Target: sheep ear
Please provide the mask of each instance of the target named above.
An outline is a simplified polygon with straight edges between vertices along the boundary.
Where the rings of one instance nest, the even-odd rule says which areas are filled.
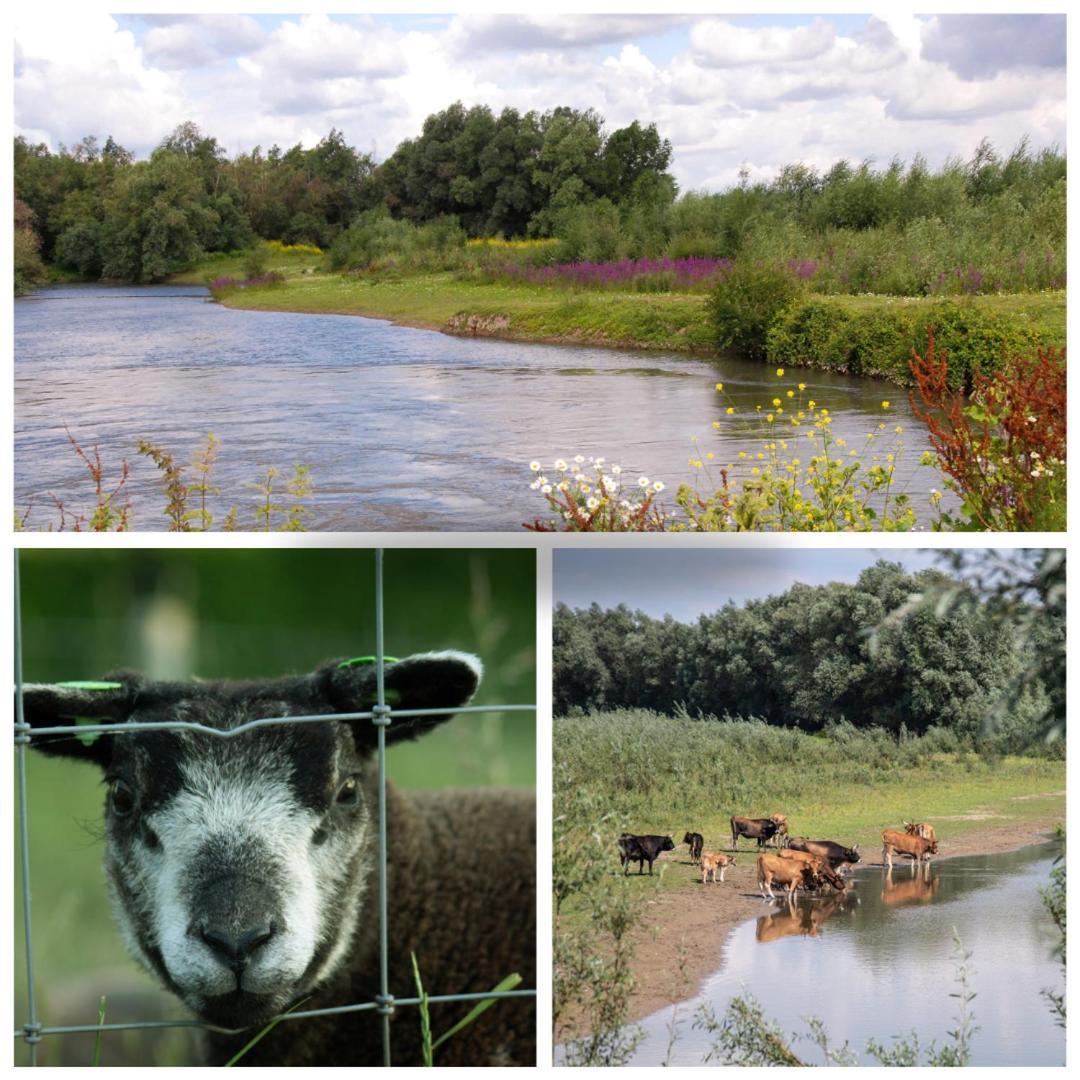
[[[386,663],[384,674],[386,702],[394,710],[424,709],[445,707],[450,711],[419,717],[393,717],[386,734],[387,744],[417,737],[451,718],[454,709],[466,704],[475,693],[482,675],[482,664],[476,656],[455,650],[420,654]],[[326,689],[337,710],[343,712],[369,711],[376,703],[376,666],[370,657],[327,664],[320,672],[326,680]],[[377,742],[377,728],[370,720],[359,720],[352,725],[357,746],[362,749],[373,749]]]
[[[100,681],[82,681],[41,684],[30,683],[23,686],[23,717],[32,729],[73,726],[80,724],[103,724],[124,722],[130,716],[141,678],[129,673],[122,673]],[[44,753],[92,762],[104,767],[112,757],[111,738],[101,733],[31,736],[31,747]]]

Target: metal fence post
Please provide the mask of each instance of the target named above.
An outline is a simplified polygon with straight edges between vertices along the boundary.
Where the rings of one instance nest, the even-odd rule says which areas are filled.
[[[37,1020],[32,952],[30,870],[28,823],[28,807],[26,773],[26,752],[30,739],[30,726],[25,722],[23,702],[22,679],[21,604],[19,570],[19,553],[16,549],[14,556],[13,594],[14,604],[14,666],[15,688],[15,742],[17,773],[17,790],[19,821],[21,881],[26,962],[28,1021],[23,1027],[24,1037],[29,1046],[30,1066],[37,1066],[37,1045],[41,1038],[41,1023]]]

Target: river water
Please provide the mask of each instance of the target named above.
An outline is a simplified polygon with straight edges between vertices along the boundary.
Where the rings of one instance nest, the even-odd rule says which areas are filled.
[[[917,463],[929,443],[908,409],[906,392],[883,382],[794,369],[781,380],[761,364],[669,354],[459,338],[359,317],[235,311],[209,301],[202,287],[59,286],[15,301],[15,498],[31,529],[57,524],[53,495],[74,512],[93,507],[93,484],[68,441],[67,431],[88,451],[97,446],[110,488],[128,461],[135,528],[160,530],[165,522],[155,468],[134,451],[138,439],[149,439],[186,465],[210,431],[221,447],[212,479],[223,495],[211,501],[219,524],[229,504],[238,506],[241,528],[253,528],[259,495],[248,487],[272,466],[287,474],[295,462],[309,465],[314,486],[308,528],[322,530],[514,530],[548,510],[541,496],[530,490],[529,461],[595,455],[668,485],[668,495],[695,474],[687,460],[714,452],[714,467],[761,450],[760,424],[726,416],[727,405],[752,413],[796,384],[834,415],[834,434],[859,450],[873,431],[886,453],[897,423],[904,428],[897,483],[913,498],[923,528],[930,522],[929,491],[943,486],[939,473]],[[805,448],[788,450],[805,461],[812,455]],[[727,401],[713,389],[722,380]]]
[[[1065,1033],[1055,1024],[1041,990],[1063,990],[1063,971],[1053,954],[1058,935],[1041,902],[1038,889],[1046,886],[1059,845],[1045,844],[1006,854],[951,858],[919,872],[899,863],[889,875],[875,865],[854,874],[855,889],[843,899],[800,900],[793,914],[785,903],[763,906],[763,915],[733,930],[725,945],[725,967],[707,981],[698,997],[677,1007],[675,1044],[670,1052],[672,1008],[663,1009],[642,1022],[647,1035],[633,1059],[634,1065],[703,1064],[713,1039],[693,1022],[700,1005],[708,1005],[719,1020],[731,998],[748,991],[787,1035],[807,1032],[806,1017],[820,1017],[833,1045],[848,1041],[867,1065],[875,1062],[862,1052],[869,1038],[891,1047],[893,1037],[917,1032],[920,1044],[946,1045],[957,1015],[954,927],[969,953],[969,985],[977,995],[970,1006],[977,1029],[972,1041],[972,1064],[1026,1066],[1065,1065]],[[822,1064],[820,1051],[801,1038],[791,1046],[814,1064]]]

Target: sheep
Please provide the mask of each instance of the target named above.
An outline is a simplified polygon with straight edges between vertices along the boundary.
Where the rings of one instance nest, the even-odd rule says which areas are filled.
[[[207,1064],[223,1064],[273,1017],[299,1004],[302,1011],[369,1002],[379,993],[377,838],[377,727],[367,719],[262,726],[230,739],[184,730],[32,738],[37,750],[97,764],[105,772],[105,873],[123,939],[133,956],[206,1023],[242,1033],[207,1035]],[[402,793],[387,784],[390,993],[397,998],[416,997],[410,955],[414,951],[426,991],[432,995],[487,991],[515,971],[535,987],[535,793],[485,790]],[[67,726],[85,719],[97,724],[189,721],[224,730],[258,718],[370,711],[377,697],[373,664],[334,660],[303,676],[249,682],[155,681],[124,671],[101,683],[29,684],[24,688],[24,717],[32,728]],[[279,1023],[242,1058],[243,1065],[381,1065],[381,1016],[370,1010]],[[438,1048],[438,1065],[535,1065],[535,1004],[529,997],[498,1001],[467,1029]],[[449,651],[420,654],[385,664],[385,695],[392,709],[457,708],[471,700],[482,674],[479,659]],[[420,1017],[415,1006],[395,1008],[390,1025],[393,1065],[420,1065]],[[386,745],[418,737],[451,717],[447,714],[390,718]],[[435,1037],[474,1007],[470,1002],[430,1005]]]

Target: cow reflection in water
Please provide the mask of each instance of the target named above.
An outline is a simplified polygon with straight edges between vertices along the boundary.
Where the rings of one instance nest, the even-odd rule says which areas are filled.
[[[788,905],[779,912],[759,917],[756,928],[756,940],[760,943],[765,943],[789,936],[801,936],[816,937],[820,935],[823,924],[836,914],[851,911],[858,903],[857,897],[850,893],[832,895],[822,900],[809,900]]]
[[[883,880],[881,898],[883,903],[889,907],[896,907],[931,902],[941,880],[934,876],[929,863],[913,864],[911,876],[900,874],[898,880],[894,881],[892,868],[887,868]]]

